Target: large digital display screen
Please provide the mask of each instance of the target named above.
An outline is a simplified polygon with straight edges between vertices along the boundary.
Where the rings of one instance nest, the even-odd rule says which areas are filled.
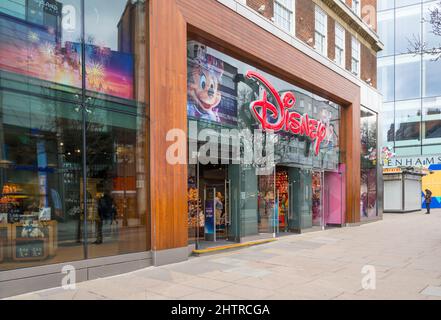
[[[82,87],[81,44],[73,42],[66,42],[62,45],[56,30],[52,27],[45,28],[4,14],[0,14],[0,69],[22,75],[36,78],[54,83],[78,88]],[[104,94],[127,99],[133,99],[134,91],[134,59],[132,54],[114,51],[109,48],[97,46],[93,44],[86,44],[86,89],[92,91]]]
[[[238,114],[237,99],[237,85],[235,81],[237,74],[237,68],[232,66],[218,58],[208,54],[205,46],[195,41],[190,41],[188,47],[188,78],[187,92],[188,100],[187,109],[188,117],[199,120],[204,120],[224,125],[236,126]]]

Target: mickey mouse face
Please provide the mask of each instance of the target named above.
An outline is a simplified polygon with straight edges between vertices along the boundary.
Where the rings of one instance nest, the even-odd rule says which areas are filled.
[[[211,110],[219,105],[221,98],[221,94],[219,91],[219,80],[215,74],[205,69],[201,68],[193,73],[193,82],[189,89],[192,96],[203,110]]]

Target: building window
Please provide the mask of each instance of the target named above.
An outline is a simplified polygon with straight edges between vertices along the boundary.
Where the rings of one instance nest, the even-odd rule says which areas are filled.
[[[345,30],[340,24],[336,23],[335,28],[335,61],[338,65],[343,66],[345,65]]]
[[[352,52],[351,57],[352,61],[351,65],[352,71],[354,74],[358,76],[360,73],[360,42],[356,39],[353,36],[352,38]]]
[[[274,13],[275,23],[286,31],[291,32],[293,31],[293,1],[291,0],[276,0],[274,4]]]
[[[352,9],[356,15],[360,16],[360,11],[361,13],[360,6],[360,0],[353,0],[352,3]]]
[[[377,138],[378,115],[365,108],[361,107],[361,121],[360,125],[361,133],[361,220],[364,220],[377,217],[378,216],[377,203]]]
[[[327,49],[327,16],[325,12],[320,8],[316,6],[315,13],[315,49],[319,52],[324,55],[326,55]]]
[[[49,6],[39,7],[38,1],[2,0],[0,6],[0,77],[2,81],[0,93],[0,272],[9,270],[140,252],[149,250],[147,187],[145,159],[146,155],[146,103],[144,91],[136,89],[145,87],[145,43],[142,42],[146,8],[142,1],[112,0],[112,8],[105,2],[96,0],[80,1],[49,1]],[[68,4],[76,14],[76,19],[84,24],[88,43],[82,42],[79,27],[69,29],[62,23],[61,16]],[[81,54],[82,47],[86,48],[84,63]],[[98,21],[93,17],[96,12],[103,19]],[[103,20],[106,28],[100,27]]]

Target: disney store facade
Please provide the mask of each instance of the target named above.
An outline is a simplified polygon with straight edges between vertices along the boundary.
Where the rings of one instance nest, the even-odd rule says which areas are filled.
[[[188,93],[189,163],[189,240],[195,242],[197,249],[232,242],[239,242],[276,236],[281,233],[300,232],[311,229],[322,229],[330,225],[342,226],[346,222],[345,197],[345,166],[340,161],[339,137],[340,133],[341,106],[286,82],[239,60],[233,58],[200,42],[190,40],[188,44],[187,89]]]
[[[0,298],[60,285],[68,270],[74,270],[77,282],[131,271],[152,265],[158,266],[187,260],[194,250],[277,237],[283,234],[319,230],[332,226],[354,225],[381,218],[382,201],[376,157],[378,124],[376,113],[360,84],[348,72],[338,70],[311,49],[264,30],[263,19],[243,5],[247,17],[217,0],[186,0],[112,1],[112,8],[103,0],[50,0],[45,7],[32,7],[33,1],[5,0],[0,6]],[[168,157],[171,148],[179,142],[184,144],[184,159],[173,163]],[[62,15],[73,13],[70,23],[62,23]]]

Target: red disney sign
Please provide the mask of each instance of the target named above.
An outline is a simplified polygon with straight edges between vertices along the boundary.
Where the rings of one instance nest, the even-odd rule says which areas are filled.
[[[251,103],[250,107],[257,121],[261,123],[263,130],[273,130],[275,133],[282,130],[297,135],[303,135],[309,137],[315,144],[315,155],[319,154],[321,144],[327,136],[327,128],[321,121],[311,118],[306,114],[302,115],[294,111],[290,111],[294,106],[296,102],[296,96],[291,92],[286,92],[281,96],[268,80],[261,75],[252,71],[247,71],[247,78],[259,81],[266,89],[263,93],[263,98]],[[268,90],[275,99],[277,106],[268,101],[268,94]],[[270,122],[271,118],[274,121]]]

